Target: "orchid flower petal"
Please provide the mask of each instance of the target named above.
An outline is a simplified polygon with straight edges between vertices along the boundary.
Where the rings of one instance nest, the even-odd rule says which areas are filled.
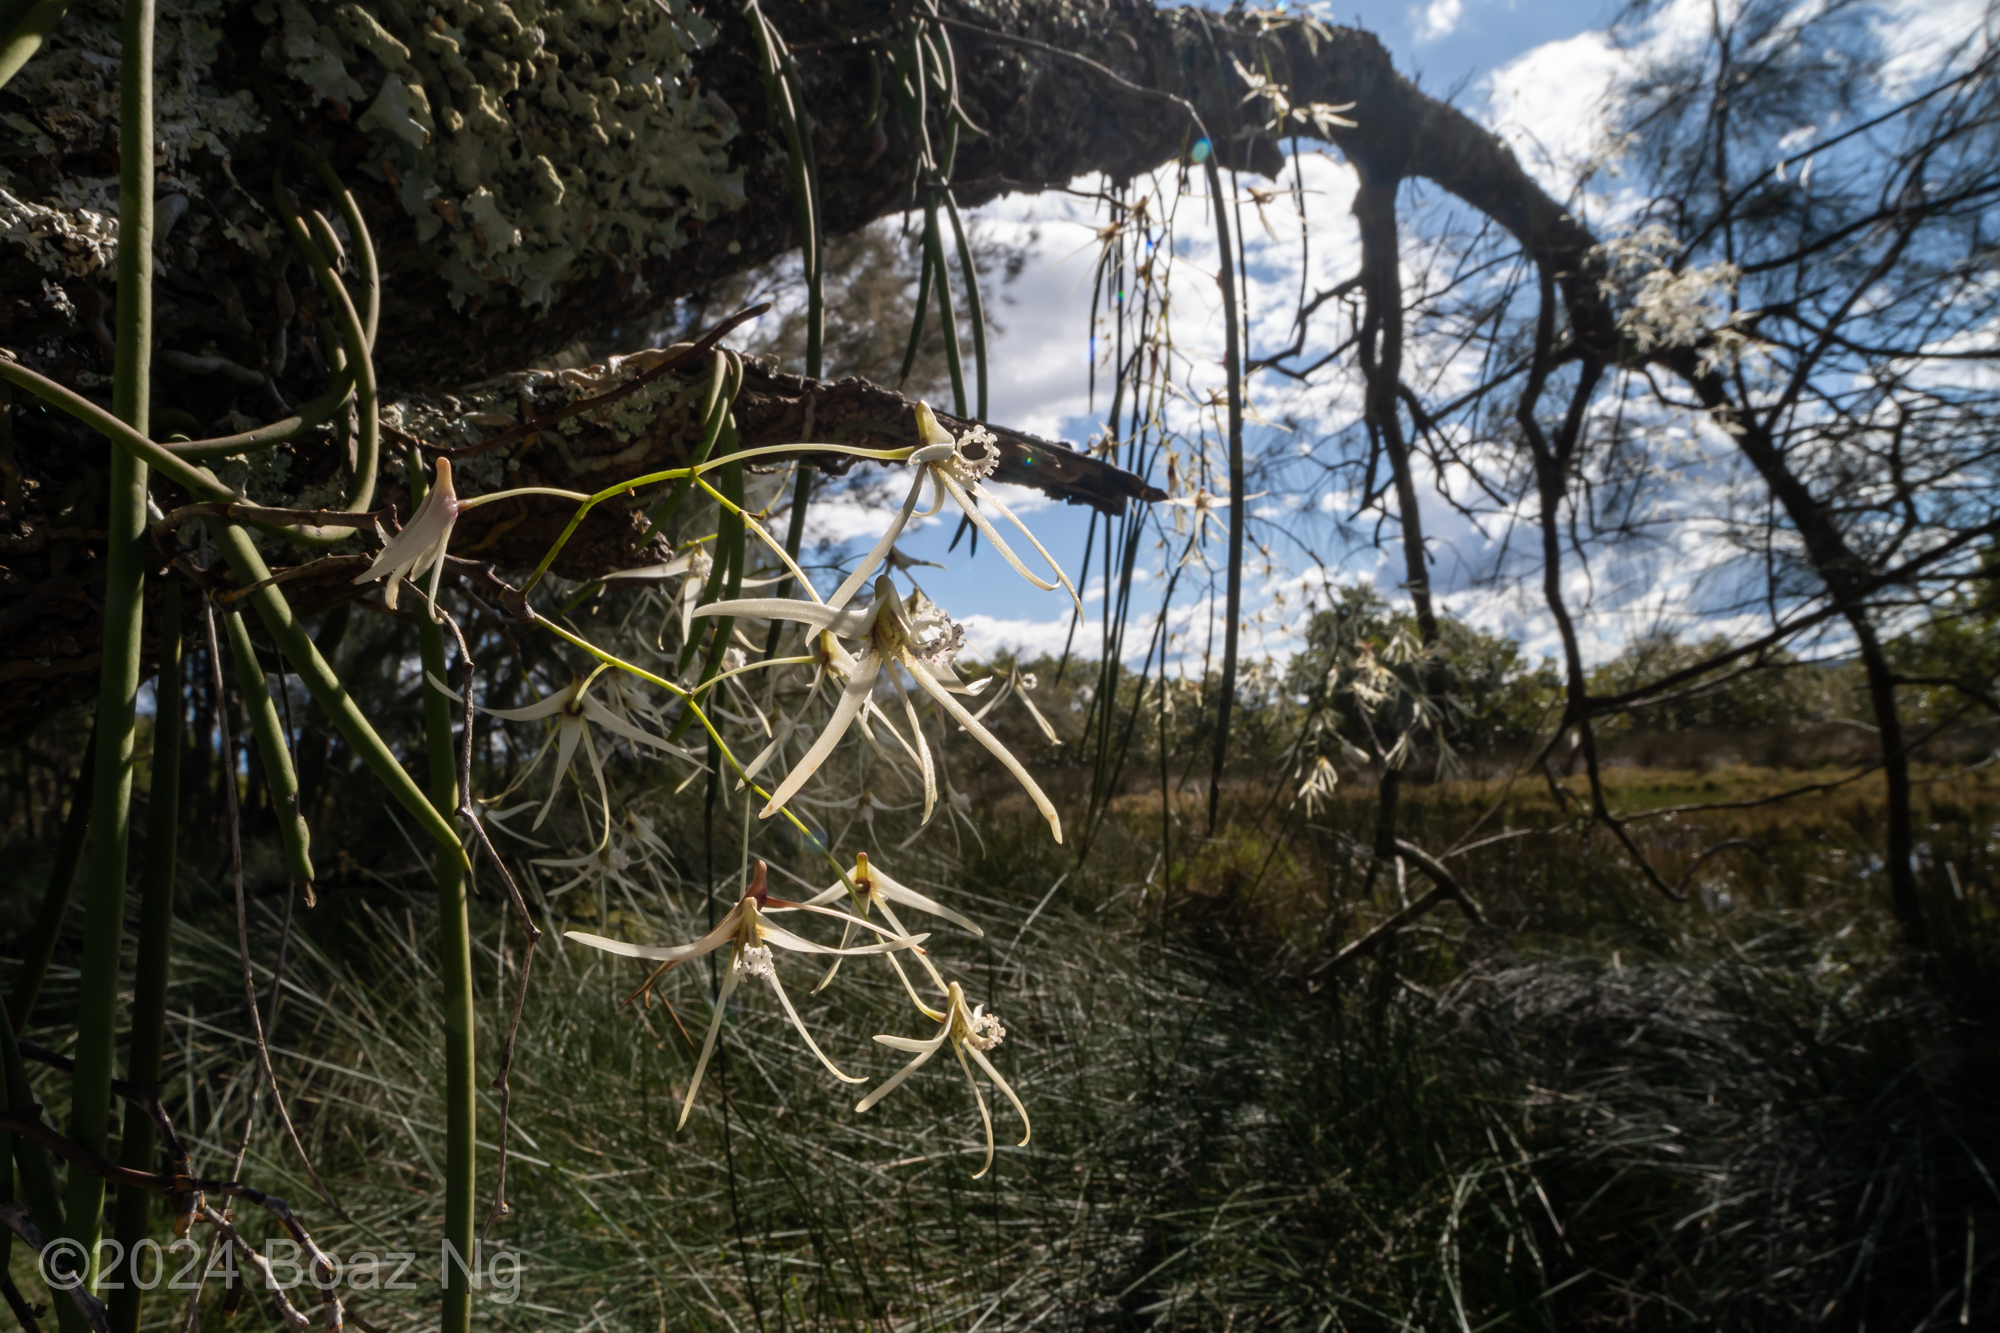
[[[844,608],[884,559],[904,530],[919,497],[924,477],[924,469],[919,469],[905,500],[884,534],[856,568],[841,584],[827,604],[830,609]]]
[[[915,947],[929,938],[928,933],[895,937],[872,944],[839,949],[807,940],[768,922],[760,922],[766,944],[774,944],[795,952],[845,956],[883,953]]]
[[[804,1024],[790,1000],[777,975],[776,970],[772,969],[769,974],[769,979],[787,1015],[807,1045],[835,1077],[850,1084],[866,1083],[866,1078],[847,1075],[834,1064],[818,1045]]]
[[[880,1101],[935,1055],[944,1043],[946,1033],[942,1030],[939,1035],[922,1048],[920,1054],[864,1097],[856,1106],[857,1113],[865,1112]],[[884,1044],[903,1039],[888,1039],[878,1035],[875,1040]],[[913,1046],[900,1049],[919,1049]]]
[[[917,1052],[937,1049],[939,1043],[938,1039],[919,1039],[898,1037],[890,1035],[878,1035],[874,1038],[876,1042],[892,1049],[908,1052]]]
[[[871,878],[877,891],[885,898],[950,921],[978,937],[984,937],[984,931],[972,921],[953,910],[903,885],[871,866]]]
[[[706,955],[734,939],[742,918],[741,903],[726,914],[712,931],[690,944],[674,946],[648,946],[619,941],[583,932],[565,931],[563,937],[615,955],[651,961],[687,961]]]
[[[582,738],[586,729],[580,716],[565,714],[559,725],[556,768],[552,782],[550,795],[530,829],[537,829],[545,819],[561,789],[560,785],[573,762],[578,743]]]
[[[545,719],[563,710],[569,701],[569,690],[563,690],[531,705],[513,709],[489,709],[482,706],[479,710],[490,716],[509,721],[532,721]],[[452,695],[454,699],[459,701],[458,696]]]
[[[545,718],[561,710],[570,698],[570,690],[564,689],[531,705],[516,709],[493,709],[478,705],[480,713],[510,721],[530,721]],[[434,673],[425,673],[429,684],[453,702],[463,704],[465,698]]]
[[[972,1179],[980,1179],[991,1169],[995,1153],[995,1143],[991,1115],[966,1059],[964,1043],[954,1043],[954,1051],[971,1088],[973,1090],[985,1133],[986,1153],[981,1169],[973,1175]]]
[[[892,929],[877,924],[863,917],[857,917],[839,910],[810,903],[784,903],[780,905],[778,900],[773,900],[772,910],[797,910],[841,920],[890,940],[908,940],[919,943],[928,938],[928,935],[915,935],[898,927]]]
[[[932,756],[913,704],[901,679],[892,673],[891,679],[895,689],[903,704],[916,743],[918,760],[923,786],[923,811],[919,826],[928,826],[936,805],[937,789]]]
[[[953,697],[928,674],[923,665],[912,657],[905,656],[903,663],[919,686],[924,688],[1022,784],[1039,811],[1050,824],[1055,840],[1059,845],[1062,839],[1060,818],[1051,802],[1015,757]]]
[[[752,598],[712,602],[695,608],[691,614],[695,617],[752,617],[795,621],[823,629],[833,626],[842,617],[839,610],[795,599]]]
[[[387,575],[390,580],[384,592],[385,602],[393,608],[398,580],[419,576],[442,562],[459,509],[448,458],[437,458],[435,481],[409,522],[397,536],[387,542],[370,567],[352,581],[357,586]]]
[[[589,728],[580,724],[577,729],[581,732],[583,746],[596,782],[604,815],[604,830],[599,847],[609,846],[612,830],[611,808],[606,784],[599,755]]]
[[[844,951],[849,947],[854,927],[857,923],[850,917],[844,926],[838,952],[829,966],[826,972],[811,993],[815,995],[822,991],[831,983],[838,971],[844,958]],[[835,885],[836,890],[843,890],[845,886]],[[823,901],[823,897],[812,901]]]
[[[999,703],[1009,696],[1013,689],[1013,680],[1011,674],[989,700],[973,715],[976,720],[983,720]]]
[[[586,696],[581,707],[586,720],[631,742],[645,745],[682,759],[693,760],[696,756],[686,749],[638,727],[619,717],[595,699]]]
[[[990,505],[1013,525],[1047,563],[1056,576],[1059,584],[1068,592],[1081,612],[1081,601],[1078,592],[1054,557],[1046,550],[1028,527],[1008,507],[981,484],[975,483],[970,492],[974,497]]]
[[[1018,1146],[1026,1146],[1030,1140],[1032,1131],[1028,1115],[1023,1104],[1012,1088],[998,1072],[984,1053],[976,1047],[968,1047],[971,1057],[989,1077],[995,1085],[1007,1098],[1021,1119],[1024,1132]]]
[[[676,1130],[684,1127],[716,1042],[728,999],[737,985],[738,973],[732,965],[725,970],[712,1018],[684,1100]]]
[[[826,760],[848,728],[872,689],[881,666],[881,657],[871,651],[863,655],[825,727],[808,750],[769,799],[760,817],[769,817],[785,804]]]
[[[1062,743],[1052,724],[1035,705],[1024,690],[1020,695],[1021,701],[1030,713],[1049,742],[1059,747]]]
[[[691,551],[668,562],[614,571],[601,576],[601,581],[626,580],[639,581],[664,579],[685,574],[694,555]]]
[[[1052,591],[1066,585],[1063,579],[1051,582],[1031,572],[1014,553],[970,495],[954,479],[940,473],[940,481],[951,493],[973,525],[986,537],[1015,571],[1032,584],[1043,591]],[[997,505],[989,496],[987,501]]]

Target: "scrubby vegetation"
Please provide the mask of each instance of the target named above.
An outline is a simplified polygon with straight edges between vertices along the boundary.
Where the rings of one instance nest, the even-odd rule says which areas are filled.
[[[1880,778],[1821,768],[1610,769],[1618,807],[1641,817],[1639,843],[1670,881],[1692,872],[1688,906],[1665,902],[1538,772],[1406,784],[1404,836],[1442,848],[1486,924],[1447,905],[1343,962],[1336,951],[1395,913],[1420,882],[1373,865],[1373,786],[1359,769],[1309,812],[1290,784],[1233,786],[1220,835],[1202,839],[1199,791],[1160,798],[1158,729],[1140,726],[1088,858],[1048,842],[1030,807],[956,742],[945,761],[972,798],[957,850],[901,851],[914,811],[824,810],[838,845],[879,847],[906,882],[963,907],[987,932],[954,946],[1008,1028],[1009,1073],[1029,1100],[1035,1136],[977,1182],[978,1116],[960,1079],[935,1075],[862,1116],[766,1004],[731,1019],[703,1112],[674,1132],[712,978],[691,976],[656,1006],[618,1009],[644,966],[545,945],[515,1061],[511,1218],[495,1231],[522,1260],[518,1301],[477,1306],[492,1327],[769,1327],[1621,1327],[1974,1326],[2000,1312],[1980,1239],[2000,1229],[1991,1110],[1997,792],[1990,771],[1927,770],[1921,806],[1927,903],[1951,944],[1924,970],[1903,956],[1879,878]],[[307,1150],[346,1215],[315,1237],[335,1252],[424,1250],[436,1226],[440,1080],[433,962],[427,867],[380,809],[345,826],[315,909],[290,906],[276,839],[253,841],[254,949],[264,987],[284,959],[273,1051]],[[250,1053],[218,844],[191,838],[169,1027],[169,1074],[201,1159],[230,1159],[244,1130]],[[659,848],[627,875],[555,891],[572,872],[546,868],[534,882],[544,924],[675,939],[727,904],[709,891],[711,858],[732,864],[741,805],[647,791],[645,767],[619,758],[610,772]],[[1036,662],[1032,698],[1066,743],[1050,747],[1027,710],[1005,700],[988,719],[1047,776],[1073,828],[1087,823],[1089,663]],[[803,1012],[835,1059],[862,1061],[871,1034],[895,1029],[899,987],[853,965]],[[475,907],[480,1008],[497,1017],[520,951],[490,890]],[[1304,704],[1274,686],[1243,732],[1274,744],[1249,769],[1284,766]],[[264,1111],[249,1166],[297,1201],[316,1195]],[[427,1291],[354,1293],[353,1315],[380,1329],[421,1326]],[[75,981],[67,947],[28,1031],[60,1043]],[[1198,751],[1199,708],[1172,714],[1166,753]],[[873,797],[907,807],[906,780],[882,769]],[[333,774],[322,817],[360,809]],[[1470,740],[1468,768],[1504,768],[1496,748]]]

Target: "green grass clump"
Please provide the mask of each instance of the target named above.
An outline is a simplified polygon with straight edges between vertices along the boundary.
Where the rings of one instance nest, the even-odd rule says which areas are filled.
[[[1177,862],[1171,893],[1151,843],[1159,808],[1142,802],[1116,816],[1082,871],[1023,815],[991,814],[961,861],[894,860],[899,878],[948,898],[987,926],[984,940],[940,934],[938,954],[1008,1025],[995,1058],[1035,1117],[1031,1143],[996,1104],[1000,1159],[982,1181],[980,1120],[956,1063],[941,1059],[865,1116],[801,1046],[767,996],[745,987],[686,1132],[673,1129],[707,1010],[708,974],[691,969],[665,989],[673,1008],[619,1010],[638,965],[546,941],[536,964],[514,1077],[513,1216],[491,1229],[524,1263],[517,1302],[480,1301],[476,1318],[490,1328],[718,1329],[1725,1328],[1980,1326],[2000,1310],[1978,1237],[2000,1234],[1987,1032],[1889,953],[1861,857],[1790,902],[1727,870],[1737,901],[1673,908],[1576,839],[1477,868],[1495,928],[1472,931],[1448,909],[1418,923],[1380,958],[1327,969],[1330,916],[1364,925],[1396,891],[1383,877],[1370,904],[1334,869],[1338,840],[1261,843],[1251,824]],[[319,1202],[265,1116],[244,1176],[289,1196],[333,1252],[414,1250],[421,1291],[353,1293],[369,1327],[414,1330],[435,1321],[442,1085],[439,996],[421,886],[390,880],[352,885],[297,919],[275,1052],[301,1134],[351,1222]],[[249,1076],[232,937],[185,926],[178,940],[169,1096],[206,1170],[225,1170],[241,1134]],[[815,969],[787,956],[779,964],[807,1022],[845,1069],[880,1079],[901,1060],[869,1037],[917,1031],[895,979],[874,959],[851,960],[828,991],[807,999]],[[699,881],[618,900],[617,934],[684,939],[707,917]],[[483,1070],[519,954],[490,899],[480,914]],[[498,1103],[485,1093],[481,1189],[488,1188]],[[263,910],[256,954],[275,957],[277,911]],[[1985,870],[1960,860],[1973,902],[1992,892]],[[50,1014],[72,980],[56,976]]]

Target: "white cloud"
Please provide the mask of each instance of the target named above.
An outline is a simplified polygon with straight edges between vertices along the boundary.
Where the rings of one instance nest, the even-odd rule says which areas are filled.
[[[988,660],[1002,653],[1010,653],[1018,659],[1029,660],[1043,656],[1059,656],[1068,640],[1071,621],[1070,613],[1046,620],[1008,619],[975,613],[959,620],[966,632],[967,657],[976,660]],[[1087,650],[1092,646],[1090,626],[1078,626],[1078,642]]]
[[[1984,31],[1990,35],[1994,22],[1987,0],[1894,0],[1884,11],[1876,32],[1891,56],[1883,73],[1889,97],[1905,97],[1915,90],[1912,85],[1929,74],[1946,54],[1962,46],[1975,58],[1980,46],[1973,36]]]
[[[992,339],[992,419],[1049,437],[1081,442],[1105,425],[1112,349],[1099,344],[1096,401],[1089,392],[1091,289],[1102,209],[1086,196],[1103,182],[1076,181],[1077,193],[1006,197],[979,210],[982,227],[1020,245],[1038,234],[1030,262],[995,313],[1006,330]],[[1565,567],[1564,589],[1589,661],[1607,657],[1664,617],[1677,617],[1691,633],[1733,629],[1745,563],[1735,542],[1743,482],[1731,474],[1733,451],[1695,428],[1677,465],[1682,483],[1654,497],[1643,542]],[[1575,190],[1578,166],[1601,151],[1607,96],[1632,63],[1700,38],[1708,0],[1670,0],[1629,52],[1596,31],[1541,45],[1489,74],[1486,120],[1559,197]],[[1352,512],[1359,476],[1317,478],[1323,507],[1301,511],[1278,482],[1251,537],[1273,542],[1275,570],[1254,557],[1244,571],[1244,653],[1282,659],[1296,648],[1304,617],[1323,577],[1339,584],[1371,580],[1398,601],[1402,562],[1393,521],[1369,544],[1372,519],[1360,522],[1350,545],[1331,526]],[[1264,355],[1290,344],[1297,301],[1354,273],[1358,261],[1351,168],[1330,154],[1310,151],[1300,163],[1310,230],[1309,263],[1302,264],[1289,168],[1277,196],[1244,196],[1241,210],[1251,354]],[[1213,276],[1217,243],[1204,183],[1197,174],[1183,190],[1173,171],[1133,183],[1132,196],[1150,195],[1151,218],[1175,218],[1171,298],[1183,396],[1160,405],[1175,432],[1181,486],[1218,485],[1219,424],[1203,397],[1221,384],[1222,321]],[[1434,499],[1437,479],[1425,468],[1417,480],[1443,609],[1484,629],[1517,637],[1537,656],[1559,647],[1533,568],[1536,510],[1531,497],[1471,519]],[[959,517],[950,510],[904,548],[950,568],[917,571],[930,592],[967,627],[970,656],[1060,654],[1071,630],[1066,598],[1036,593],[981,546],[945,551]],[[1297,417],[1300,434],[1273,438],[1253,426],[1252,450],[1307,448],[1358,414],[1354,381],[1329,368],[1309,390],[1269,375],[1252,383],[1253,406],[1271,421]],[[1085,659],[1097,655],[1104,582],[1100,527],[1097,557],[1079,561],[1087,514],[1009,486],[1003,494],[1084,587],[1089,606],[1074,648]],[[1202,563],[1183,571],[1168,619],[1170,669],[1197,671],[1205,648],[1221,649],[1212,627],[1224,576],[1219,532]],[[881,504],[858,497],[816,513],[813,533],[864,543],[888,517]],[[1150,644],[1163,585],[1156,579],[1135,592],[1124,649],[1135,668]],[[1445,398],[1470,384],[1481,368],[1442,355],[1421,365],[1423,392]],[[1423,0],[1409,9],[1413,25],[1438,38],[1461,26],[1465,0]],[[1907,47],[1950,37],[1916,0],[1890,0]],[[1331,304],[1316,316],[1297,364],[1311,364],[1351,331]],[[1166,568],[1183,546],[1166,511],[1167,546],[1146,535],[1138,573]],[[1601,225],[1624,205],[1616,183],[1600,178],[1590,207]],[[1419,241],[1412,240],[1405,273],[1413,289],[1436,278]],[[1328,459],[1306,454],[1302,471]]]
[[[1415,41],[1420,44],[1440,39],[1450,35],[1455,31],[1462,17],[1463,0],[1433,0],[1420,10],[1412,9],[1415,31]]]
[[[1607,96],[1614,82],[1629,69],[1627,58],[1603,31],[1592,31],[1537,47],[1494,71],[1488,78],[1488,122],[1544,186],[1564,195],[1575,180],[1577,166],[1597,153],[1602,140]]]

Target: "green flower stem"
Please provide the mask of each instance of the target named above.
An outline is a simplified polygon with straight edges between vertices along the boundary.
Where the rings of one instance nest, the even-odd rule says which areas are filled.
[[[286,734],[267,684],[266,675],[242,615],[233,611],[224,616],[240,692],[261,759],[272,806],[278,822],[288,875],[295,885],[302,887],[310,903],[314,873],[309,854],[310,835],[298,801],[298,783]]]
[[[433,841],[458,843],[450,822],[429,801],[366,718],[296,618],[279,587],[266,583],[271,573],[241,525],[211,521],[210,530],[242,586],[264,584],[249,596],[272,640],[350,746],[407,812],[416,818]]]
[[[70,810],[65,817],[58,852],[45,889],[42,905],[23,947],[24,961],[11,1001],[11,1011],[21,1014],[24,1026],[29,1021],[59,940],[63,919],[66,915],[85,843],[94,781],[96,732],[93,727],[73,792]]]
[[[38,51],[49,33],[66,12],[70,0],[38,0],[22,7],[10,6],[0,22],[0,87],[4,87]]]
[[[741,382],[741,364],[726,353],[717,352],[708,386],[708,396],[704,411],[703,435],[691,458],[691,467],[698,469],[706,462],[717,440]],[[655,507],[639,543],[642,547],[674,516],[690,489],[689,479],[683,478]],[[566,530],[561,539],[566,540],[569,534]]]
[[[467,891],[468,869],[455,833],[437,840],[434,870],[438,895],[440,975],[444,994],[444,1072],[446,1116],[444,1240],[465,1258],[465,1267],[446,1262],[441,1333],[466,1333],[470,1326],[472,1296],[467,1269],[473,1253],[476,1180],[476,1079],[474,997]],[[431,802],[440,811],[457,811],[459,804],[451,706],[445,695],[435,688],[423,689],[423,706]],[[445,636],[442,626],[427,614],[419,628],[420,654],[427,679],[448,680]],[[413,503],[420,502],[426,488],[422,468],[412,459],[410,489]]]
[[[519,487],[491,493],[459,501],[459,513],[501,501],[533,495],[539,495],[568,499],[580,502],[590,501],[592,497],[584,493],[560,488],[544,487]]]
[[[111,453],[105,512],[106,543],[103,624],[95,772],[85,877],[85,916],[69,1136],[84,1151],[103,1156],[107,1137],[124,930],[129,821],[137,694],[140,681],[148,466],[134,451],[119,448]],[[113,412],[130,429],[144,437],[149,420],[154,171],[153,126],[153,0],[125,0],[120,37],[120,206]],[[94,1273],[103,1222],[104,1181],[86,1171],[73,1171],[67,1182],[63,1233],[82,1244]]]
[[[693,478],[697,485],[702,475],[717,468],[768,456],[808,453],[827,453],[856,458],[895,462],[906,462],[916,447],[893,449],[870,449],[841,445],[800,443],[762,446],[693,465],[660,471],[624,481],[588,497],[580,497],[582,502],[524,587],[531,590],[547,570],[592,508],[604,502],[664,481]],[[461,501],[461,511],[504,497],[495,494]],[[572,496],[574,492],[542,492]],[[525,489],[508,494],[526,493]],[[669,509],[664,517],[672,517]]]
[[[748,515],[741,502],[740,480],[737,489],[737,498],[733,498],[698,477],[695,484],[714,499],[725,516],[732,515],[742,521],[743,525],[772,551],[787,568],[789,578],[803,584],[809,596],[815,601],[822,600],[794,559],[794,553],[775,540],[763,526]]]
[[[161,1082],[176,874],[184,677],[181,619],[182,587],[172,580],[163,589],[151,786],[144,860],[139,879],[140,905],[136,969],[125,1080],[143,1086]],[[154,1194],[125,1185],[118,1190],[114,1210],[114,1232],[122,1257],[121,1288],[113,1288],[107,1301],[113,1333],[136,1333],[144,1293],[135,1281],[135,1246],[147,1236]],[[140,1170],[154,1170],[155,1132],[152,1118],[138,1104],[127,1101],[120,1144],[120,1164]]]

